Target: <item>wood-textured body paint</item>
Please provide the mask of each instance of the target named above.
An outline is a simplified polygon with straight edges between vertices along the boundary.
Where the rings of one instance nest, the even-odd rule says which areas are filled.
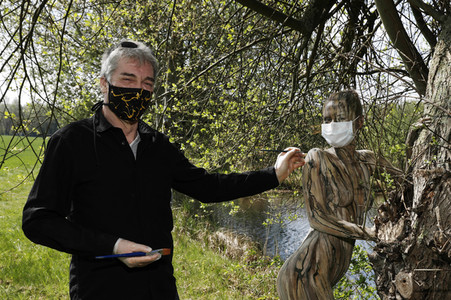
[[[349,266],[355,239],[374,239],[374,232],[363,226],[364,221],[365,209],[371,206],[370,184],[370,177],[377,167],[388,168],[393,172],[398,173],[386,159],[381,159],[376,163],[376,158],[373,152],[366,150],[355,151],[353,146],[342,148],[331,148],[326,150],[314,149],[310,150],[306,157],[306,164],[303,169],[303,179],[304,197],[311,230],[299,248],[289,258],[281,268],[277,281],[278,291],[281,299],[300,299],[319,300],[333,299],[333,287],[345,273]]]

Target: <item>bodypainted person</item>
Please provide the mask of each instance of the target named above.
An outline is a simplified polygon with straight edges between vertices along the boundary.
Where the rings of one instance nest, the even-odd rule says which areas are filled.
[[[366,210],[371,206],[370,176],[377,172],[387,172],[394,175],[400,175],[401,171],[392,166],[388,161],[375,155],[371,150],[356,150],[356,138],[364,123],[362,108],[358,95],[355,91],[349,90],[332,94],[323,104],[323,114],[322,135],[332,147],[325,150],[315,149],[310,150],[305,159],[306,163],[303,168],[302,181],[304,192],[305,205],[311,229],[301,245],[288,259],[281,268],[277,281],[278,292],[282,300],[290,299],[323,300],[333,299],[333,287],[347,271],[356,239],[371,240],[376,239],[374,229],[364,226],[364,218]]]

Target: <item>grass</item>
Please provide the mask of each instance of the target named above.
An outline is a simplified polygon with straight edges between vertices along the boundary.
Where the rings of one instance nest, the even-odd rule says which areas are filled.
[[[278,299],[276,289],[276,280],[278,271],[281,266],[280,260],[260,256],[255,246],[246,241],[242,241],[240,249],[234,249],[226,245],[227,241],[218,241],[214,239],[215,233],[204,219],[191,215],[189,217],[190,211],[182,206],[177,206],[174,210],[175,227],[174,234],[175,245],[174,260],[175,274],[180,295],[182,299]],[[246,248],[243,254],[242,248]]]
[[[31,188],[33,177],[39,166],[36,162],[37,155],[41,152],[42,138],[36,138],[30,141],[32,146],[29,146],[28,141],[23,137],[0,136],[0,159],[2,163],[0,171],[0,293],[0,299],[61,299],[68,298],[67,291],[69,255],[31,243],[24,235],[21,228],[22,209]]]
[[[40,159],[42,159],[43,151],[43,139],[38,137],[31,138],[20,136],[15,137],[0,135],[0,182],[2,183],[0,186],[0,193],[11,190],[19,186],[28,181],[29,177],[33,179],[39,168]],[[30,187],[30,181],[29,185],[26,187]]]
[[[70,255],[53,250],[30,242],[24,235],[21,229],[22,210],[35,177],[29,175],[37,172],[39,165],[35,165],[36,153],[40,153],[42,139],[33,139],[33,148],[27,146],[27,141],[16,137],[11,142],[11,137],[0,136],[0,162],[8,148],[7,159],[2,163],[0,171],[0,299],[69,299],[68,288]],[[174,265],[179,293],[182,299],[277,299],[275,285],[275,281],[280,263],[277,259],[273,260],[258,257],[252,249],[240,258],[233,259],[212,248],[218,248],[204,238],[198,238],[195,232],[203,232],[205,237],[205,224],[181,206],[174,209],[175,228],[174,233],[175,248]]]

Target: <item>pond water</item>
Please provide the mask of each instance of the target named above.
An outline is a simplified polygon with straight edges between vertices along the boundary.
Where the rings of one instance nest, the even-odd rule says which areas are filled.
[[[257,242],[262,246],[263,254],[273,257],[279,254],[282,260],[286,260],[301,244],[310,229],[310,227],[301,196],[289,191],[280,191],[239,199],[225,206],[222,204],[214,204],[212,211],[212,218],[219,226],[236,233],[245,235]],[[376,209],[372,207],[368,213],[366,224],[369,227],[373,226],[373,220]],[[357,241],[356,244],[360,245],[371,252],[372,245],[365,241]]]

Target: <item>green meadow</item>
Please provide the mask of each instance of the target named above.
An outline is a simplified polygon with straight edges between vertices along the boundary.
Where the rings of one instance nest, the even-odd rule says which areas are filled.
[[[69,261],[69,255],[62,253],[31,243],[24,235],[21,228],[22,209],[33,181],[34,176],[39,168],[38,158],[41,152],[42,138],[36,138],[27,140],[23,137],[0,136],[0,157],[4,159],[0,171],[0,299],[62,299],[67,298],[67,268]]]
[[[21,137],[0,136],[0,158],[5,157],[5,149],[9,148],[0,170],[0,299],[68,299],[68,272],[70,255],[34,244],[25,237],[21,229],[22,209],[40,165],[38,157],[42,159],[43,142],[41,137],[27,140]],[[174,208],[175,229],[174,234],[175,245],[174,266],[180,295],[182,299],[277,299],[275,283],[280,261],[261,258],[252,249],[239,258],[229,258],[206,238],[199,238],[199,232],[205,233],[205,226],[199,218],[190,213],[187,208],[182,205]],[[30,141],[32,146],[28,146]]]

